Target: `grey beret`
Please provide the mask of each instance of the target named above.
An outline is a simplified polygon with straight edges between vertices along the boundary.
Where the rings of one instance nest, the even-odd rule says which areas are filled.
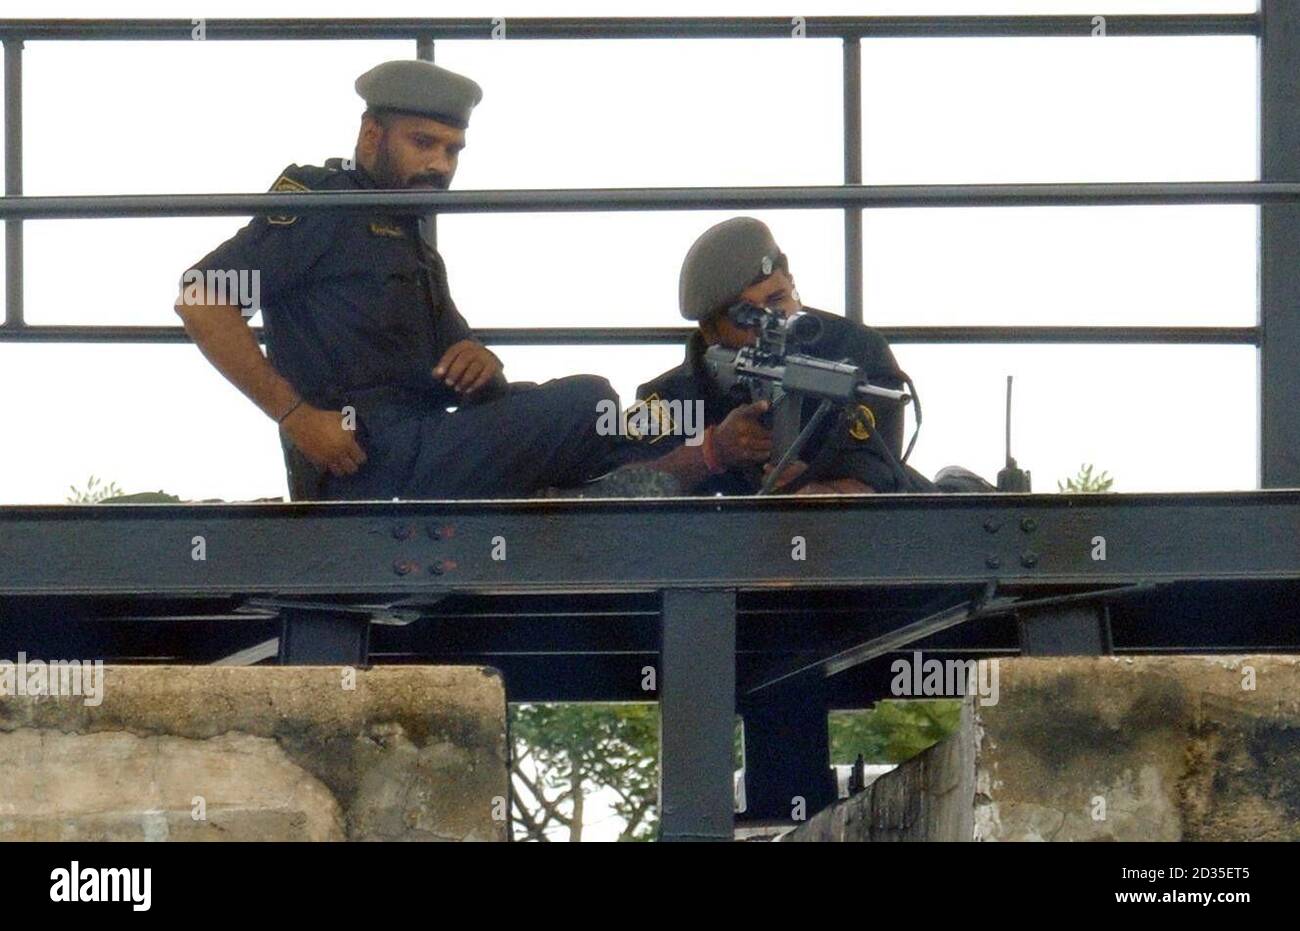
[[[387,109],[425,116],[461,129],[467,128],[471,110],[482,99],[482,91],[478,84],[466,77],[423,60],[396,60],[377,65],[356,79],[355,89],[369,107]]]
[[[771,274],[778,266],[783,257],[768,227],[759,220],[749,217],[737,217],[712,226],[693,243],[684,260],[679,279],[679,302],[681,315],[688,320],[698,321],[723,308],[753,283]]]

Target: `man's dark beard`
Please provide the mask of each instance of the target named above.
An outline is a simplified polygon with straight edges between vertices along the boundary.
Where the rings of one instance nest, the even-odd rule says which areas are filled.
[[[445,175],[438,173],[429,173],[412,176],[407,182],[406,187],[410,188],[417,187],[432,187],[439,190],[448,190],[450,181]]]
[[[433,172],[413,175],[403,183],[397,174],[387,139],[382,142],[376,161],[373,174],[376,181],[383,188],[396,189],[429,186],[439,190],[448,190],[451,179],[444,174]]]

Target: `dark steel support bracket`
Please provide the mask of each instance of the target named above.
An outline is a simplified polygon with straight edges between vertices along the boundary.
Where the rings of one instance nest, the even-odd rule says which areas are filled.
[[[364,666],[368,662],[370,622],[368,618],[351,613],[318,611],[314,609],[286,608],[281,611],[282,629],[279,645],[279,664],[284,665],[349,665]]]
[[[978,597],[928,615],[868,641],[847,647],[824,658],[802,662],[762,678],[741,690],[742,696],[752,696],[805,673],[819,668],[825,677],[830,677],[933,634],[973,620],[1013,613],[1028,619],[1022,625],[1022,644],[1030,643],[1025,655],[1100,655],[1111,652],[1108,601],[1154,590],[1157,584],[1143,583],[1025,601],[1020,596],[995,596],[997,580],[991,580]],[[1024,629],[1038,625],[1027,634]]]
[[[743,723],[745,806],[741,819],[748,821],[798,821],[809,817],[836,801],[836,784],[830,765],[829,723],[824,678],[816,672],[795,677],[738,705]]]
[[[1019,629],[1022,656],[1099,656],[1111,653],[1110,621],[1109,606],[1104,602],[1092,602],[1037,608],[1027,606],[1016,610]]]
[[[977,597],[931,614],[884,634],[846,648],[826,657],[810,662],[802,662],[778,672],[766,676],[742,689],[742,694],[747,697],[753,696],[814,670],[820,670],[825,678],[862,664],[915,641],[982,616],[1008,608],[1019,599],[1012,597],[995,597],[996,580],[991,580]]]
[[[735,669],[736,602],[734,590],[671,589],[663,591],[659,694],[661,750],[660,777],[660,839],[667,841],[731,841],[734,837],[734,797]]]

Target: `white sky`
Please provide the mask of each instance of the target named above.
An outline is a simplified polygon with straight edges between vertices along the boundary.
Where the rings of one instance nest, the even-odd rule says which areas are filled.
[[[867,183],[1251,180],[1257,179],[1257,54],[1252,38],[871,40],[864,42],[864,170]],[[839,42],[832,40],[513,42],[506,42],[438,42],[436,59],[484,86],[455,189],[840,183],[842,164]],[[29,42],[24,57],[26,192],[32,195],[264,191],[285,165],[351,154],[362,104],[351,88],[356,75],[382,60],[414,56],[414,42],[208,42]],[[1257,210],[1251,207],[868,210],[865,222],[866,322],[878,324],[1089,324],[1252,325],[1256,318]],[[991,477],[1001,465],[1003,378],[1017,376],[1015,453],[1044,492],[1086,460],[1112,472],[1123,491],[1255,488],[1257,461],[1257,358],[1251,347],[906,346],[894,350],[919,387],[926,420],[912,463],[926,473],[959,462]],[[131,491],[163,489],[186,497],[240,499],[286,492],[275,428],[189,346],[0,344],[0,390],[8,415],[0,503],[58,503],[92,472]],[[697,233],[730,213],[455,215],[440,221],[439,237],[457,303],[473,326],[678,324],[676,287],[681,258]],[[244,218],[39,221],[26,224],[26,314],[30,323],[175,324],[171,303],[178,274],[245,222]],[[789,15],[792,4],[771,2],[523,3],[292,2],[205,2],[204,16]],[[809,305],[843,311],[842,214],[837,211],[765,211]],[[503,347],[509,377],[535,381],[584,370],[608,376],[623,394],[681,359],[679,347]],[[855,2],[812,3],[798,14],[1240,12],[1255,8],[1243,0],[1114,2]],[[103,17],[99,2],[8,0],[5,17]],[[177,17],[175,4],[114,0],[115,17]]]

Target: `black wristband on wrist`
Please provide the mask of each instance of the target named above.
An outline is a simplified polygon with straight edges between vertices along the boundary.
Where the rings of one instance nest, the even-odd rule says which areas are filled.
[[[277,423],[278,424],[282,425],[285,419],[289,416],[300,406],[304,403],[304,400],[300,397],[287,411],[278,418]]]

